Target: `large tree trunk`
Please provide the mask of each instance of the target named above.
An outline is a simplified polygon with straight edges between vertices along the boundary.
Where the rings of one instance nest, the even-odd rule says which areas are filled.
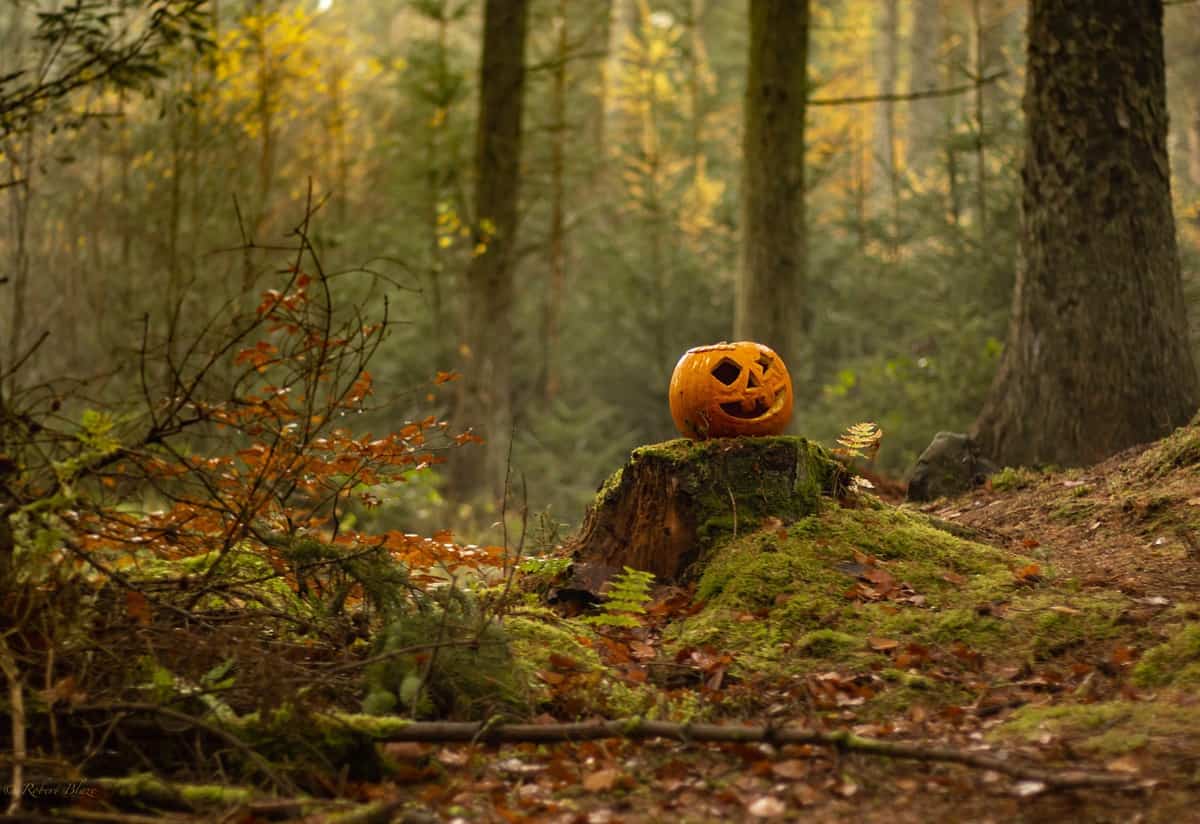
[[[996,379],[974,431],[986,455],[1006,464],[1087,464],[1131,445],[1155,439],[1186,422],[1198,404],[1197,376],[1189,351],[1167,162],[1162,0],[1094,0],[1086,5],[1068,0],[1032,0],[1024,108],[1027,132],[1023,179],[1021,253],[1007,347]]]
[[[750,0],[750,52],[744,112],[743,160],[742,262],[736,297],[734,337],[757,340],[773,348],[795,369],[799,364],[800,333],[807,326],[804,299],[806,246],[805,227],[804,159],[808,28],[808,0]]]
[[[527,0],[486,0],[481,68],[476,162],[475,216],[477,252],[465,273],[466,307],[462,373],[457,420],[461,426],[476,427],[486,439],[482,456],[476,451],[459,455],[452,469],[456,490],[461,496],[481,492],[501,495],[512,424],[511,373],[513,288],[512,261],[518,214]]]

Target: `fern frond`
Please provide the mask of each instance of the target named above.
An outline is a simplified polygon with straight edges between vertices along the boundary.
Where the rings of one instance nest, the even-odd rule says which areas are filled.
[[[849,426],[837,440],[839,447],[834,450],[835,454],[845,458],[851,458],[860,457],[869,460],[873,459],[878,451],[883,434],[878,425],[872,422],[863,422]]]
[[[589,617],[586,621],[595,625],[633,627],[639,626],[646,611],[645,607],[650,598],[652,588],[655,577],[653,573],[638,570],[625,566],[622,572],[614,576],[610,584],[606,599],[600,606],[601,614]]]

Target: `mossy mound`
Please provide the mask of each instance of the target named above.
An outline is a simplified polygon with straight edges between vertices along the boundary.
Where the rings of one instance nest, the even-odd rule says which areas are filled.
[[[1051,572],[1038,568],[1029,558],[959,538],[935,527],[929,519],[901,508],[844,508],[832,505],[789,526],[764,529],[719,543],[707,558],[696,591],[705,608],[670,628],[668,638],[674,648],[710,646],[735,653],[740,670],[771,675],[793,675],[835,669],[852,672],[895,672],[894,685],[921,691],[936,686],[928,682],[910,683],[910,664],[952,647],[960,658],[995,656],[1032,663],[1055,657],[1083,641],[1111,635],[1127,599],[1118,593],[1087,594],[1051,585]]]
[[[1068,740],[1072,748],[1089,755],[1116,756],[1146,747],[1158,739],[1184,738],[1193,740],[1200,731],[1200,716],[1190,707],[1163,701],[1139,702],[1119,700],[1086,704],[1035,705],[1019,708],[1001,725],[989,733],[989,737],[998,742],[1034,742],[1050,737]]]
[[[1189,621],[1180,626],[1167,641],[1146,651],[1134,670],[1133,676],[1136,684],[1145,687],[1183,687],[1193,689],[1200,685],[1200,623]]]
[[[1178,428],[1170,435],[1154,444],[1135,460],[1134,467],[1136,474],[1148,479],[1159,478],[1177,469],[1200,464],[1200,416],[1187,426]]]
[[[608,717],[650,715],[658,696],[651,685],[630,683],[620,680],[614,671],[603,664],[593,644],[594,635],[590,628],[578,621],[559,618],[549,611],[524,609],[518,614],[506,616],[503,623],[517,667],[517,675],[527,684],[532,704],[537,707],[553,707],[558,715],[584,717],[599,714]]]

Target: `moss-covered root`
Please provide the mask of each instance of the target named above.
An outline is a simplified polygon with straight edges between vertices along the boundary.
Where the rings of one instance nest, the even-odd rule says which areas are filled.
[[[570,588],[596,593],[611,576],[626,566],[653,573],[662,581],[679,581],[705,550],[721,537],[751,531],[769,517],[789,522],[817,512],[821,495],[834,490],[845,471],[823,448],[800,437],[776,437],[719,439],[697,442],[681,439],[635,449],[628,463],[606,482],[588,511],[580,534],[568,544],[575,562]]]
[[[359,805],[342,800],[322,800],[303,797],[284,799],[263,796],[253,788],[210,784],[168,783],[150,774],[136,774],[124,777],[91,779],[82,786],[102,791],[111,798],[158,809],[176,809],[182,806],[197,812],[210,812],[239,808],[246,811],[246,817],[258,820],[258,815],[293,818],[323,814],[321,820],[329,824],[383,824],[394,820],[398,811],[412,803],[402,798]]]
[[[135,774],[123,777],[89,779],[84,786],[102,790],[111,797],[133,801],[157,807],[185,807],[196,810],[233,807],[247,804],[259,798],[257,791],[247,787],[210,784],[169,783],[151,774]]]

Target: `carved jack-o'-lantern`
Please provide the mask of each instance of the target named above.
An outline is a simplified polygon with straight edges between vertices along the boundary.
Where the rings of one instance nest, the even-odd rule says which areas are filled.
[[[697,439],[721,437],[774,435],[783,432],[791,418],[793,401],[790,377],[782,359],[768,347],[754,342],[736,342],[697,347],[687,351],[678,362],[671,379],[669,393],[671,414],[678,430],[687,437]]]

